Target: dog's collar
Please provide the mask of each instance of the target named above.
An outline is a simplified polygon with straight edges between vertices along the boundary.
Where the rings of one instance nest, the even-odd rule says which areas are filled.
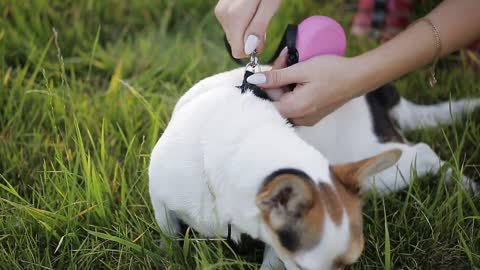
[[[255,96],[265,100],[273,101],[261,88],[253,84],[248,83],[247,80],[248,77],[254,74],[254,72],[247,70],[246,69],[245,74],[243,80],[242,85],[236,87],[240,89],[242,94],[246,92],[247,91],[251,91]]]

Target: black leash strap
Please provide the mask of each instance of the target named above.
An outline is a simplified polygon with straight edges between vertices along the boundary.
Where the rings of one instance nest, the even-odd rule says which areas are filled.
[[[274,55],[275,59],[277,58],[283,49],[283,48],[287,47],[287,57],[286,62],[287,66],[290,66],[295,64],[298,63],[299,59],[299,54],[296,46],[296,42],[298,30],[298,26],[297,25],[289,24],[287,27],[285,32],[275,54]],[[296,84],[290,84],[292,85],[288,85],[288,89],[291,91],[295,88]]]
[[[230,58],[236,63],[243,66],[247,64],[247,63],[240,59],[238,59],[234,57],[233,56],[231,47],[227,39],[226,35],[224,35],[224,44],[226,48],[229,53]]]
[[[296,41],[298,29],[298,25],[289,24],[286,29],[278,47],[276,51],[270,61],[270,63],[274,63],[273,62],[280,54],[282,50],[286,47],[287,47],[287,66],[290,66],[294,64],[298,63],[299,57],[298,51],[296,47]]]

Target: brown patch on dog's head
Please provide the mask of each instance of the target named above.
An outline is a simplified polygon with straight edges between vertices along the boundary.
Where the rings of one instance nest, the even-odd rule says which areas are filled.
[[[325,218],[327,216],[337,225],[342,223],[343,207],[340,198],[332,185],[325,183],[315,184],[309,176],[298,170],[287,169],[285,170],[280,170],[268,177],[257,197],[257,204],[262,211],[262,215],[263,219],[269,228],[277,235],[278,241],[287,252],[293,253],[299,250],[308,249],[317,244],[320,240]]]
[[[391,166],[397,161],[401,154],[400,150],[391,150],[362,161],[339,165],[331,166],[331,184],[327,182],[321,182],[317,184],[307,175],[301,171],[293,169],[285,169],[277,171],[268,177],[257,195],[256,202],[262,213],[262,219],[277,241],[273,246],[279,255],[285,254],[296,263],[302,265],[295,258],[296,254],[314,252],[316,246],[330,243],[321,243],[324,230],[328,230],[325,226],[325,219],[329,219],[337,226],[343,225],[345,213],[348,218],[349,243],[346,251],[337,254],[327,262],[319,262],[319,265],[330,265],[339,267],[350,264],[356,261],[362,252],[364,244],[363,235],[363,229],[360,194],[362,183],[373,175]],[[322,258],[321,254],[317,255]]]
[[[364,245],[362,211],[362,203],[360,195],[357,189],[352,190],[351,188],[344,185],[342,180],[334,173],[332,171],[332,180],[339,197],[341,198],[343,208],[346,212],[350,223],[349,225],[350,237],[349,245],[346,252],[335,258],[334,264],[336,269],[340,269],[344,266],[354,263],[358,258],[363,250]]]
[[[317,196],[314,182],[304,173],[300,171],[292,169],[283,169],[274,173],[267,178],[263,186],[257,196],[257,205],[262,211],[262,215],[263,219],[269,228],[276,234],[281,245],[289,252],[293,252],[306,245],[309,246],[308,242],[315,242],[316,239],[305,239],[305,237],[313,235],[319,236],[322,228],[323,215],[323,211],[311,211],[318,207],[317,203]]]

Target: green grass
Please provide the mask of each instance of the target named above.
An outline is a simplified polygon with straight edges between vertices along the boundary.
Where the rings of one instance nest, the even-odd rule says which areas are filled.
[[[54,1],[40,0],[30,1],[4,0],[0,3],[0,269],[254,269],[261,258],[261,249],[234,255],[224,243],[195,242],[188,237],[182,248],[173,240],[165,239],[165,249],[160,246],[162,235],[156,225],[149,200],[147,168],[150,152],[168,122],[173,105],[179,96],[201,78],[234,67],[223,46],[221,30],[213,15],[214,1],[183,0],[179,1],[146,0],[142,1]],[[445,185],[441,173],[416,180],[409,189],[384,198],[369,195],[364,210],[366,246],[361,260],[349,269],[480,269],[480,199],[461,188],[459,184]],[[413,141],[425,141],[455,168],[456,175],[464,172],[474,178],[480,178],[480,118],[478,113],[454,125],[413,132],[407,136]],[[467,96],[480,96],[480,83],[477,76],[464,65],[447,58],[438,69],[440,85],[434,90],[427,86],[427,72],[421,69],[396,82],[403,94],[415,101],[429,102]],[[337,0],[321,4],[316,1],[285,1],[270,30],[268,54],[273,51],[286,24],[314,14],[329,15],[339,20],[348,28],[353,8]],[[378,45],[371,40],[349,37],[348,55],[353,55]],[[422,0],[416,11],[417,17],[425,13],[432,4]]]

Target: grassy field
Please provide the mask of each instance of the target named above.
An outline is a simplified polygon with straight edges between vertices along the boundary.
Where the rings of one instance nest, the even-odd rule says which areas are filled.
[[[59,1],[36,0],[32,1],[4,0],[0,3],[0,269],[255,269],[261,259],[261,249],[234,255],[224,242],[209,243],[187,240],[182,248],[173,240],[167,239],[164,250],[160,245],[161,233],[156,225],[149,200],[147,168],[150,152],[168,122],[172,108],[178,97],[199,79],[235,66],[226,54],[222,41],[222,32],[213,15],[214,1],[181,0],[175,1],[150,0],[138,1]],[[381,199],[372,194],[367,197],[364,211],[366,247],[361,260],[348,269],[480,269],[480,197],[475,197],[456,183],[446,186],[442,173],[416,180],[409,189]],[[476,113],[456,125],[416,131],[407,135],[413,141],[425,141],[455,168],[456,174],[465,173],[473,178],[480,179],[480,114]],[[468,96],[480,96],[480,82],[478,76],[460,61],[451,58],[441,61],[438,71],[439,86],[433,90],[428,87],[428,73],[421,69],[395,82],[402,93],[412,100],[426,103]],[[321,14],[339,19],[348,29],[353,11],[352,6],[342,1],[285,1],[270,27],[267,56],[273,51],[287,22],[297,22],[308,15]],[[354,55],[377,45],[375,41],[349,36],[348,55]],[[424,14],[433,4],[422,0],[415,10],[416,17]]]

